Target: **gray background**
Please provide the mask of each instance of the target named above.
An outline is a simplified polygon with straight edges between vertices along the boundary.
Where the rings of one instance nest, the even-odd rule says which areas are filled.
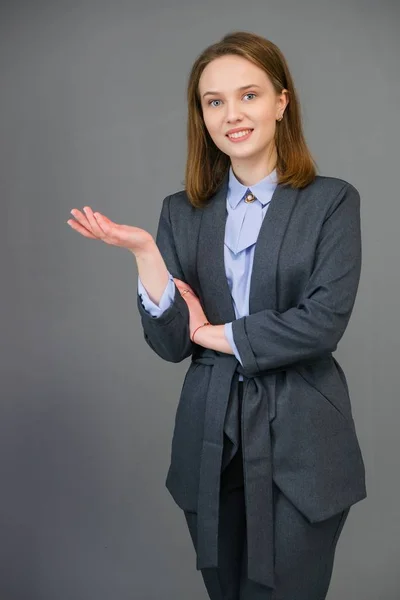
[[[306,137],[322,174],[344,178],[357,187],[362,197],[363,270],[354,313],[336,356],[348,377],[357,429],[367,468],[368,499],[353,507],[339,543],[329,599],[394,600],[400,598],[399,563],[400,546],[398,434],[400,412],[397,379],[399,364],[399,237],[400,207],[398,191],[399,153],[399,7],[396,3],[354,0],[329,1],[149,0],[141,2],[3,1],[0,14],[0,138],[1,258],[0,571],[1,600],[51,600],[206,599],[184,517],[164,487],[175,411],[187,363],[166,364],[145,345],[136,306],[136,263],[130,252],[79,236],[66,224],[72,208],[88,205],[118,222],[140,226],[155,234],[162,198],[182,188],[186,145],[186,83],[189,70],[200,50],[234,28],[253,31],[273,40],[287,57],[302,103]]]

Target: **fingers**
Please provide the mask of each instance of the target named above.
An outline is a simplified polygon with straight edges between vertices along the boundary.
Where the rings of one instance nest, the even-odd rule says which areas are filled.
[[[71,209],[71,213],[74,217],[81,225],[90,231],[91,230],[90,225],[85,214],[80,211],[81,210],[75,209]]]
[[[89,221],[86,215],[77,209],[72,209],[71,213],[76,220],[70,220],[66,222],[73,227],[77,231],[88,237],[98,238],[99,236],[95,234]],[[87,236],[87,233],[92,234]]]
[[[189,308],[190,309],[196,307],[200,303],[199,299],[195,293],[192,289],[187,283],[180,280],[176,278],[173,278],[177,288],[180,294],[185,301]]]
[[[97,239],[96,235],[95,237],[88,229],[76,221],[71,219],[67,221],[68,224],[79,233],[86,237],[94,239]]]
[[[98,212],[94,212],[96,213],[93,213],[100,228],[104,230],[106,228],[111,225],[116,225],[116,224],[104,215]]]
[[[178,289],[180,293],[182,293],[184,289],[190,289],[187,287],[185,287],[185,282],[180,280],[175,277],[174,276],[174,281],[176,286]]]
[[[147,231],[133,226],[117,224],[98,212],[94,212],[89,206],[85,206],[82,212],[77,209],[71,210],[71,214],[75,217],[76,221],[68,221],[68,224],[84,236],[102,240],[104,243],[129,249],[131,251],[143,249],[150,247],[150,243],[154,242],[153,238]]]
[[[77,209],[72,209],[71,212],[75,220],[68,220],[67,223],[78,232],[87,237],[95,239],[101,239],[105,242],[106,232],[104,229],[108,229],[112,222],[111,220],[97,212],[95,214],[90,207],[84,207],[83,212]]]
[[[83,209],[90,226],[93,234],[97,237],[101,239],[105,238],[105,234],[96,219],[91,208],[92,207],[87,206],[83,208]]]
[[[173,278],[174,281],[180,292],[186,290],[188,290],[194,294],[193,290],[191,288],[187,283],[176,278]]]
[[[100,213],[96,211],[93,215],[100,230],[102,230],[103,240],[108,243],[112,243],[116,240],[113,240],[113,236],[118,228],[119,236],[121,233],[121,226],[115,223]]]

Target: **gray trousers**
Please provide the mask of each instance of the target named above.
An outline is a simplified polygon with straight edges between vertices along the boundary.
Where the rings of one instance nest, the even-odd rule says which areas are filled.
[[[221,475],[219,539],[219,567],[202,569],[201,572],[210,600],[325,600],[331,579],[336,545],[348,515],[350,508],[322,522],[311,524],[274,485],[275,564],[276,590],[255,583],[247,578],[246,566],[247,560],[245,511],[242,457],[241,447]],[[197,513],[184,511],[185,517],[194,546],[196,549],[197,525]],[[242,393],[242,383],[239,381],[240,397]]]

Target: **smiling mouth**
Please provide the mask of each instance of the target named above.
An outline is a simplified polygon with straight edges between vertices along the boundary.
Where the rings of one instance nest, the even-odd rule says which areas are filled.
[[[241,131],[230,134],[226,134],[226,136],[229,140],[233,141],[237,141],[247,139],[251,134],[253,130],[254,129],[246,129]]]

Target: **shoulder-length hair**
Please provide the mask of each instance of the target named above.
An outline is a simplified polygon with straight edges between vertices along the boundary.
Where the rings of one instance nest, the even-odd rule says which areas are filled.
[[[275,142],[277,151],[276,171],[278,184],[283,184],[298,188],[305,187],[316,178],[316,164],[307,146],[303,132],[299,101],[286,60],[279,48],[270,41],[254,33],[237,30],[226,35],[218,42],[206,48],[198,57],[193,65],[189,76],[187,90],[188,112],[187,135],[187,156],[184,185],[189,200],[193,206],[200,208],[204,206],[221,184],[230,167],[230,158],[215,145],[206,128],[203,117],[199,89],[200,76],[207,65],[216,58],[226,55],[237,55],[245,58],[264,70],[272,83],[277,94],[281,93],[284,88],[288,91],[289,102],[285,110],[283,120],[276,122]]]

